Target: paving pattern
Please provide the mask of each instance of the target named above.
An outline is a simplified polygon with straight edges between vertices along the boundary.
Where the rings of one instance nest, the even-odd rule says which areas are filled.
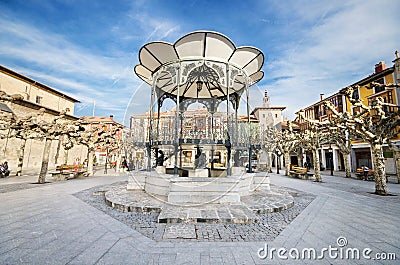
[[[289,189],[295,201],[295,205],[288,210],[262,215],[259,223],[243,224],[163,224],[157,223],[157,213],[146,213],[124,212],[111,208],[104,203],[104,188],[127,180],[128,176],[110,171],[106,176],[98,172],[91,178],[71,180],[25,188],[19,183],[34,183],[38,176],[25,176],[0,179],[0,185],[4,192],[0,193],[0,264],[85,264],[255,264],[399,264],[400,254],[400,236],[399,229],[400,207],[400,185],[392,182],[387,185],[392,196],[378,196],[373,193],[375,183],[343,178],[336,175],[332,177],[324,174],[322,183],[291,178],[271,173],[271,183]],[[330,246],[337,247],[338,238],[346,239],[347,247],[362,250],[366,248],[371,250],[371,259],[361,258],[332,258],[328,254],[317,260],[308,258],[283,260],[276,256],[263,258],[259,256],[259,251],[267,246],[271,249],[306,249],[313,248],[317,251]],[[384,254],[392,259],[378,259],[376,254]],[[265,227],[259,226],[263,222]]]
[[[305,193],[297,190],[279,187],[272,185],[271,189],[273,194],[278,194],[278,199],[282,199],[281,194],[291,194],[290,198],[294,199],[294,203],[292,203],[288,209],[279,209],[282,211],[274,211],[270,209],[263,211],[258,210],[258,214],[251,213],[254,222],[248,223],[223,223],[216,220],[215,222],[191,223],[158,223],[161,210],[156,211],[157,207],[163,207],[160,202],[141,192],[129,193],[134,209],[142,209],[139,211],[128,212],[126,207],[119,207],[113,208],[105,204],[104,199],[104,195],[110,190],[121,196],[121,187],[126,187],[126,182],[118,182],[111,185],[99,186],[88,189],[75,194],[74,195],[92,206],[100,210],[133,228],[150,239],[157,241],[184,241],[188,240],[203,241],[210,241],[233,242],[242,241],[246,242],[253,241],[271,241],[291,223],[296,217],[315,197],[315,195]],[[198,211],[203,211],[203,218],[209,213],[227,211],[226,207],[222,205],[208,205]],[[254,197],[253,206],[270,202],[278,203],[282,201],[271,200],[271,197],[261,196],[265,193],[261,192]],[[186,215],[189,210],[193,211],[193,208],[186,208],[169,206],[165,211],[176,216],[182,213]],[[251,198],[248,196],[244,199],[249,203]],[[140,199],[143,198],[143,202],[139,205]],[[208,212],[204,209],[214,209]],[[214,220],[211,215],[209,220]],[[130,195],[137,194],[133,197]],[[288,196],[283,199],[287,200]]]
[[[149,212],[160,213],[158,219],[158,223],[250,223],[255,222],[258,218],[256,214],[276,212],[288,209],[294,205],[294,200],[287,190],[274,186],[271,189],[265,190],[260,189],[247,196],[242,196],[241,202],[235,203],[223,203],[217,204],[209,203],[205,203],[190,207],[179,205],[170,204],[155,197],[141,190],[126,190],[126,183],[118,183],[112,187],[108,187],[107,190],[100,190],[95,192],[104,194],[107,205],[120,210],[130,212]]]

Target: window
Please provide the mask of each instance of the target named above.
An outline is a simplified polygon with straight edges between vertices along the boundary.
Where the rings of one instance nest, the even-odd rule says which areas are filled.
[[[275,118],[278,118],[278,114],[275,114]]]
[[[41,104],[42,102],[42,97],[38,96],[36,96],[36,102],[37,104]]]
[[[385,87],[374,87],[375,93],[378,93],[385,90]],[[384,84],[384,79],[382,78],[375,81],[375,82],[380,84]]]
[[[358,100],[359,98],[359,91],[357,90],[356,89],[353,93],[352,97],[354,98],[352,99]]]

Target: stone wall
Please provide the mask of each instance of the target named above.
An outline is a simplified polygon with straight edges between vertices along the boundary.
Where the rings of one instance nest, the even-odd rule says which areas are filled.
[[[24,160],[22,172],[24,174],[29,173],[35,174],[40,172],[41,165],[44,146],[44,141],[34,140],[27,140],[26,142]],[[19,139],[12,138],[10,139],[0,139],[0,144],[1,148],[0,153],[0,162],[8,161],[11,172],[11,175],[15,175],[18,163],[18,150],[21,140]],[[57,160],[56,159],[58,140],[54,140],[52,143],[51,148],[49,166],[49,170],[54,169],[57,164],[63,164],[65,157],[65,153],[61,144]],[[68,164],[73,164],[78,158],[82,163],[87,157],[87,147],[80,145],[74,147],[68,151]]]
[[[44,146],[44,141],[38,140],[27,140],[26,142],[22,174],[31,173],[39,173],[40,171]],[[15,175],[18,163],[18,151],[20,147],[21,139],[10,138],[8,139],[0,139],[0,162],[8,161],[11,172],[11,175]],[[21,118],[31,115],[33,116],[39,113],[40,106],[33,105],[26,102],[15,101],[11,103],[10,102],[6,103],[17,117]],[[57,139],[52,142],[49,165],[49,169],[55,168],[56,164],[60,164],[64,163],[65,153],[61,144],[60,146],[57,158],[56,157],[59,140]],[[73,164],[76,159],[82,162],[87,158],[87,148],[82,145],[74,146],[68,153],[68,164]],[[49,122],[53,120],[53,118],[59,113],[48,110],[39,118]],[[77,120],[78,118],[71,116],[66,116],[63,122],[71,122]]]

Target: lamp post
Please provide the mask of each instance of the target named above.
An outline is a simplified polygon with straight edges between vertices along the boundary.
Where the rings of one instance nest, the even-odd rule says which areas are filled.
[[[104,174],[107,174],[107,170],[108,156],[108,151],[109,145],[110,143],[108,138],[106,141],[106,154],[105,167]]]
[[[280,152],[279,149],[276,149],[277,165],[276,163],[277,172],[275,173],[280,174],[279,172],[280,166],[280,158],[279,160],[280,156]]]
[[[330,156],[329,155],[330,163],[330,175],[333,176],[333,150],[330,142],[329,146],[329,150]]]
[[[248,161],[249,168],[248,173],[252,173],[253,172],[252,169],[252,147],[250,143],[249,148],[249,163]]]

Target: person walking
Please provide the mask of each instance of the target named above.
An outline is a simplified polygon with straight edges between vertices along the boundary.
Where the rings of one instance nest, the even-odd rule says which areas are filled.
[[[364,178],[365,181],[368,180],[369,168],[365,165],[361,168],[363,168]]]

